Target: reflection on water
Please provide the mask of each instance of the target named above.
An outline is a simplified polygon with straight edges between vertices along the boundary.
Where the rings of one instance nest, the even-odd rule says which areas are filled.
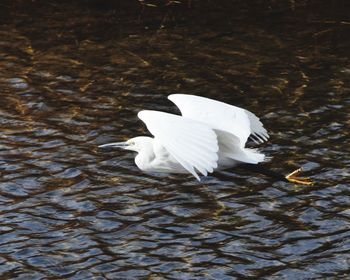
[[[21,11],[12,11],[13,18],[0,26],[0,128],[0,219],[0,273],[2,279],[157,279],[226,279],[267,277],[271,279],[309,279],[323,277],[348,277],[350,261],[350,196],[348,179],[350,174],[349,145],[350,66],[346,39],[336,46],[326,39],[317,45],[308,35],[323,30],[318,24],[307,26],[287,23],[273,26],[257,24],[229,25],[232,32],[218,37],[215,28],[206,25],[142,31],[114,29],[113,23],[99,22],[100,12],[88,11],[56,10],[51,7],[52,16],[32,17]],[[261,148],[273,159],[265,165],[286,173],[301,165],[317,183],[311,187],[295,186],[237,170],[222,172],[197,182],[190,176],[143,174],[134,166],[132,154],[119,151],[107,154],[97,150],[96,145],[147,133],[135,114],[142,108],[176,112],[165,97],[175,91],[207,96],[246,108],[261,116],[271,135],[271,140]],[[65,20],[64,13],[68,13],[70,20]]]

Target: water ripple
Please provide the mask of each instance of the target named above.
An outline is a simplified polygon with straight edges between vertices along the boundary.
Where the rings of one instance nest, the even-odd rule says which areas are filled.
[[[144,31],[136,36],[123,36],[95,39],[106,31],[100,20],[104,15],[96,17],[79,9],[68,9],[72,19],[65,24],[73,27],[62,30],[62,10],[49,6],[49,16],[30,19],[31,24],[22,24],[21,20],[28,20],[26,13],[20,13],[0,28],[0,89],[3,97],[0,106],[0,220],[0,274],[2,279],[295,279],[347,278],[349,272],[350,258],[349,210],[350,198],[347,180],[350,171],[348,139],[349,93],[348,59],[325,46],[320,47],[318,55],[310,51],[314,46],[302,45],[292,32],[280,33],[263,26],[250,25],[232,27],[235,33],[207,42],[203,38],[215,31],[212,27],[204,26],[189,30],[181,26],[156,32]],[[188,176],[146,174],[138,170],[133,161],[134,155],[123,151],[101,152],[96,145],[148,133],[135,115],[142,108],[177,112],[164,96],[176,92],[200,94],[250,109],[260,116],[271,134],[271,141],[261,149],[272,158],[265,166],[286,173],[300,166],[318,183],[309,187],[295,186],[237,169],[216,173],[199,182]],[[50,27],[50,34],[38,35],[43,26]],[[69,32],[75,28],[84,30],[83,35]]]

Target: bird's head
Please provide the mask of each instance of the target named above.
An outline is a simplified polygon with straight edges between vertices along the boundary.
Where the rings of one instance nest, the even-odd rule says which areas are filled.
[[[118,142],[101,145],[100,144],[99,148],[119,148],[132,151],[139,152],[140,152],[142,148],[144,148],[150,144],[152,139],[153,138],[143,136],[139,136],[130,139],[124,142]]]

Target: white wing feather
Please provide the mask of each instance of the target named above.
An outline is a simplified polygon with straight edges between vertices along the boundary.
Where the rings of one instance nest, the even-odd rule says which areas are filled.
[[[253,136],[252,139],[256,142],[264,142],[268,137],[267,131],[257,117],[252,113],[244,109],[208,98],[191,95],[179,94],[168,95],[168,99],[172,101],[179,109],[184,117],[206,123],[214,129],[229,132],[239,138],[241,148],[244,148],[246,142],[249,136]]]
[[[244,111],[247,113],[250,122],[250,126],[251,134],[250,136],[253,141],[257,143],[263,143],[263,142],[268,140],[269,136],[266,129],[263,126],[263,125],[260,120],[256,115],[251,112],[247,110]]]
[[[145,111],[139,111],[138,116],[146,125],[148,129],[159,143],[164,146],[171,155],[189,172],[200,181],[197,171],[206,176],[208,172],[212,172],[217,167],[218,155],[218,144],[217,137],[213,129],[212,129],[207,125],[194,120],[163,112],[143,110]]]

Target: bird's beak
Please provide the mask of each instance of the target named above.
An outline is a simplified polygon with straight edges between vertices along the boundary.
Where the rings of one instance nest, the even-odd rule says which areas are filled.
[[[101,148],[122,148],[124,149],[128,147],[128,144],[125,142],[114,142],[116,143],[112,143],[104,144],[97,147]]]

